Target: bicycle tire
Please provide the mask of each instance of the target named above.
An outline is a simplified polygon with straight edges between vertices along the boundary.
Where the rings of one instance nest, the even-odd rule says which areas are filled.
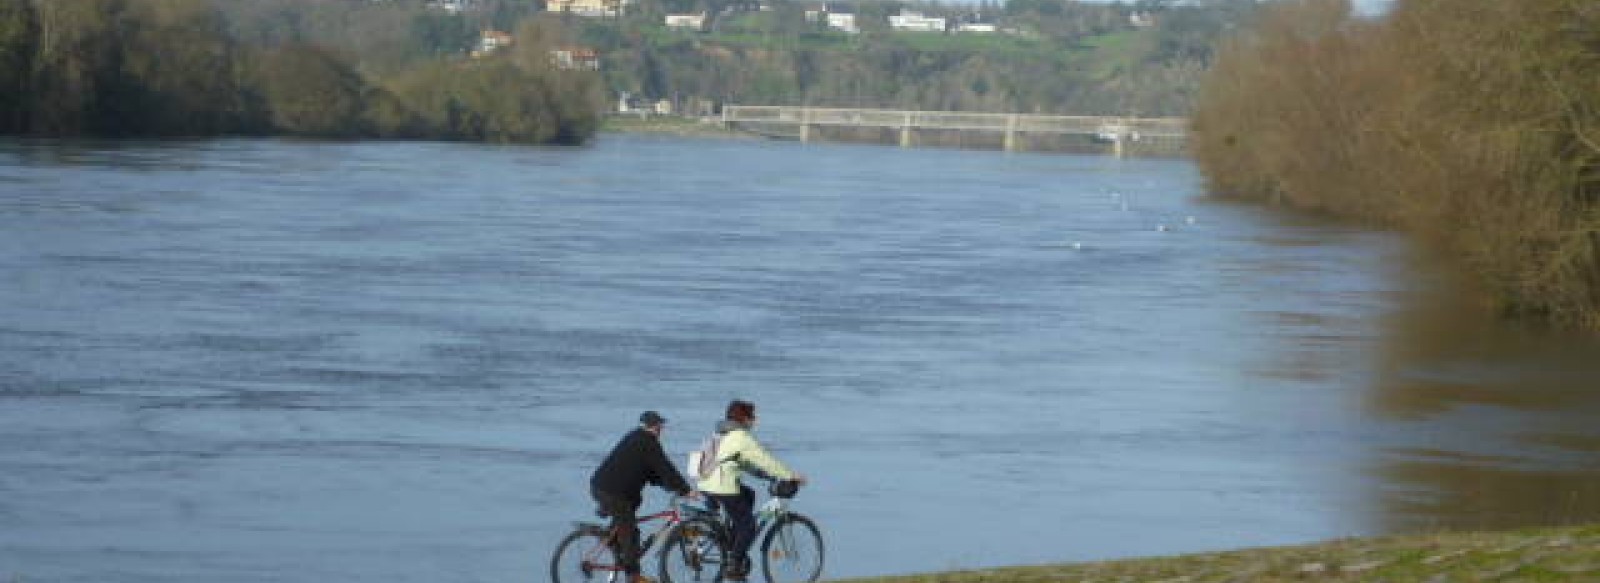
[[[658,554],[660,583],[718,583],[723,580],[724,568],[727,563],[727,552],[716,524],[708,520],[696,518],[684,521],[674,527]]]
[[[559,543],[551,560],[550,573],[552,583],[576,583],[621,582],[626,576],[620,571],[615,569],[616,563],[615,554],[605,543],[606,529],[587,525],[579,527],[569,534]],[[586,565],[586,553],[597,547],[601,549],[596,561]],[[595,569],[596,564],[606,567],[606,569]]]
[[[763,573],[769,583],[813,583],[820,578],[825,560],[825,548],[819,529],[811,519],[796,513],[789,513],[780,518],[767,532],[761,544]]]

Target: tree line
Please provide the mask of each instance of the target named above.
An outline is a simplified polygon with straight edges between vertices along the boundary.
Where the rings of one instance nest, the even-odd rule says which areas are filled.
[[[1205,82],[1193,118],[1195,156],[1215,192],[1402,227],[1421,235],[1440,256],[1464,265],[1502,312],[1538,321],[1600,330],[1600,49],[1600,12],[1591,0],[1399,0],[1385,17],[1375,20],[1354,16],[1346,0],[1295,0],[1276,4],[1263,14],[1258,26],[1226,45]]]
[[[165,136],[282,135],[310,137],[432,139],[538,143],[580,143],[592,136],[598,126],[597,109],[603,100],[598,78],[590,72],[560,70],[552,65],[534,24],[517,29],[529,39],[514,52],[485,59],[439,58],[425,51],[399,53],[402,59],[371,67],[338,46],[316,42],[295,23],[304,23],[293,2],[243,2],[215,4],[209,0],[20,0],[0,4],[0,134],[55,136]],[[230,5],[236,9],[286,8],[255,19],[242,19],[221,9]],[[407,33],[443,35],[411,12]]]

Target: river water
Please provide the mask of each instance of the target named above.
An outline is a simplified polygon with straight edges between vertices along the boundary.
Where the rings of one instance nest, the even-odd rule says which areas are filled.
[[[1351,535],[1600,520],[1600,346],[1593,339],[1504,326],[1472,312],[1444,276],[1428,275],[1401,236],[1208,201],[1188,161],[606,135],[589,149],[545,149],[425,143],[314,143],[252,140],[150,143],[0,142],[0,581],[543,581],[550,550],[571,521],[588,518],[587,473],[644,408],[671,418],[664,442],[677,460],[706,434],[730,397],[758,403],[762,437],[783,460],[814,479],[795,504],[824,526],[832,577],[1107,558],[1310,541]]]

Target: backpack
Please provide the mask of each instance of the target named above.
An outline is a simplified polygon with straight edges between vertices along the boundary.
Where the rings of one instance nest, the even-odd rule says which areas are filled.
[[[722,435],[715,434],[706,438],[697,450],[691,451],[688,456],[687,468],[696,475],[698,479],[703,480],[709,479],[718,466],[717,454]]]

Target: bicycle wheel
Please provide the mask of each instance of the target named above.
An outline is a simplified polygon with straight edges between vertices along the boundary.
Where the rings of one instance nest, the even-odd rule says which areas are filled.
[[[781,518],[769,529],[762,542],[762,567],[768,583],[812,583],[819,579],[823,568],[825,550],[820,532],[813,521],[802,515],[790,513]]]
[[[563,539],[552,558],[550,574],[553,583],[622,583],[626,577],[618,565],[615,554],[606,542],[606,529],[596,526],[585,525],[579,527]]]
[[[715,529],[715,525],[703,519],[692,519],[675,526],[659,553],[660,578],[662,583],[716,583],[722,581],[723,567],[726,563],[726,551]]]

